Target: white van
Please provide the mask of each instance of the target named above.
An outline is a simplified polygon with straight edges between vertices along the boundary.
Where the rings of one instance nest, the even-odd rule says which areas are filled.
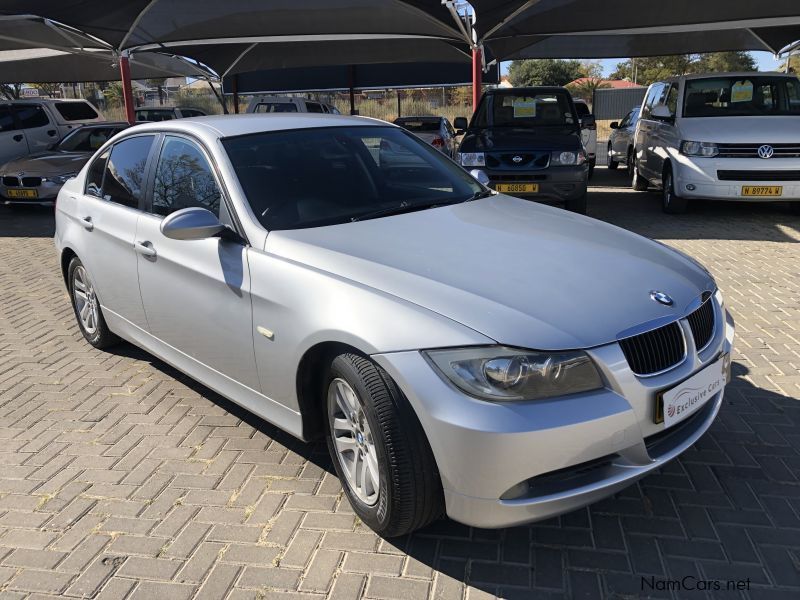
[[[310,113],[341,114],[337,108],[331,105],[298,97],[282,96],[270,96],[254,96],[248,106],[247,113]]]
[[[15,159],[46,150],[75,127],[92,122],[105,121],[104,117],[86,100],[32,99],[0,102],[0,165]]]
[[[663,189],[663,211],[669,213],[685,212],[689,199],[789,201],[793,211],[800,212],[800,81],[796,75],[754,72],[687,75],[655,83],[650,86],[643,102],[635,136],[635,161],[632,178],[632,188],[642,192],[651,184]]]

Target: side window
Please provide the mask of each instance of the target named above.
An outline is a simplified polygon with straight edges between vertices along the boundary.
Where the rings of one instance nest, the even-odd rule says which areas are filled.
[[[31,104],[33,105],[18,105],[13,107],[21,129],[44,127],[50,124],[47,115],[41,105]]]
[[[96,119],[100,116],[88,102],[59,102],[55,104],[55,108],[65,120],[70,121],[89,120]]]
[[[144,178],[147,159],[155,136],[138,136],[123,140],[113,146],[105,171],[102,190],[102,197],[109,201],[133,208],[138,208],[144,185]]]
[[[643,104],[641,117],[646,119],[650,117],[651,108],[657,103],[657,100],[660,96],[665,84],[661,83],[654,83],[650,88],[647,94],[644,104]]]
[[[10,106],[0,106],[0,132],[12,131],[16,129],[14,118]]]
[[[306,104],[307,112],[310,113],[321,113],[323,112],[322,107],[319,103],[313,102],[308,102],[307,100]]]
[[[200,149],[192,142],[178,137],[166,136],[157,165],[151,213],[166,216],[178,210],[189,207],[199,207],[207,209],[219,217],[221,195],[210,166]]]
[[[102,188],[103,178],[109,154],[109,150],[107,150],[94,160],[90,166],[87,173],[85,193],[102,199]]]
[[[674,117],[677,114],[678,98],[678,88],[677,84],[672,84],[669,89],[664,102],[671,112]]]
[[[634,111],[632,111],[627,114],[619,124],[619,128],[622,129],[626,127],[630,124],[632,118],[633,112]]]

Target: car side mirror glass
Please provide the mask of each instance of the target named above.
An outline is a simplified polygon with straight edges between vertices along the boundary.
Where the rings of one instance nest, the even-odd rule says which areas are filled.
[[[583,116],[580,120],[581,128],[590,128],[596,125],[596,120],[593,114]]]
[[[457,134],[460,135],[466,131],[468,127],[468,120],[464,117],[456,117],[453,123],[454,127],[457,131]]]
[[[160,231],[165,237],[178,240],[199,240],[214,237],[223,232],[226,228],[213,213],[206,209],[198,207],[191,207],[176,211],[165,217],[160,226]]]
[[[619,129],[619,122],[615,121],[612,121],[609,126],[611,130],[618,129]]]
[[[672,111],[664,104],[658,104],[653,107],[650,115],[656,119],[667,121],[674,118]]]

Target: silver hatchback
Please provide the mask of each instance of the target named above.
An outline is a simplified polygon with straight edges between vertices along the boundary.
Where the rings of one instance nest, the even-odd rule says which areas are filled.
[[[706,431],[718,413],[729,372],[734,327],[711,275],[694,260],[670,248],[593,219],[492,192],[436,150],[400,128],[365,118],[322,115],[241,115],[139,125],[111,139],[58,195],[56,243],[80,330],[91,345],[104,349],[122,338],[140,346],[256,414],[304,440],[325,437],[347,496],[359,517],[382,536],[396,536],[423,526],[443,514],[472,526],[503,527],[559,515],[616,492],[683,452]]]

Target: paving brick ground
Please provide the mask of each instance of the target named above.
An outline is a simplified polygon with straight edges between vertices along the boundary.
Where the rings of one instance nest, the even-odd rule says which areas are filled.
[[[499,531],[475,530],[444,520],[407,539],[385,541],[356,521],[333,474],[323,446],[302,444],[239,409],[135,348],[125,345],[110,353],[92,350],[78,334],[53,256],[51,215],[45,211],[0,211],[0,599],[57,597],[151,599],[325,597],[413,598],[550,597],[632,597],[799,598],[800,586],[800,219],[779,206],[701,204],[685,217],[662,216],[655,195],[625,193],[622,176],[599,168],[589,207],[592,215],[676,246],[703,261],[717,277],[738,325],[734,373],[723,411],[711,432],[677,461],[614,498],[546,523]],[[686,577],[719,581],[750,579],[750,591],[683,592],[642,590],[642,577],[654,583]]]

